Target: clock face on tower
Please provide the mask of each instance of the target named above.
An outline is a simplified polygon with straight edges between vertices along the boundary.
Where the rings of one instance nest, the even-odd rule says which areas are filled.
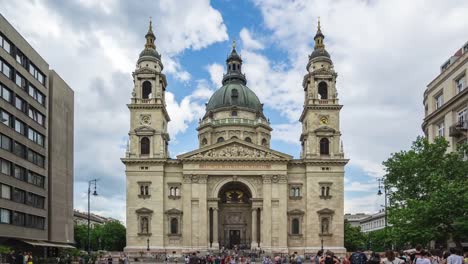
[[[328,118],[326,116],[322,116],[321,118],[320,116],[320,123],[326,125],[324,124],[328,124]]]

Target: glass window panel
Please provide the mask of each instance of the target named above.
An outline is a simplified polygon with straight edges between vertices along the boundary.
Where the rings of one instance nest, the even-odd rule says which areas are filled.
[[[10,212],[12,211],[5,209],[0,209],[0,221],[1,223],[5,223],[9,224],[10,222]]]
[[[1,135],[0,138],[1,142],[0,143],[1,148],[9,151],[11,150],[11,140],[10,138],[3,135]]]
[[[9,126],[10,124],[10,116],[7,112],[3,111],[1,111],[1,122],[5,125]]]
[[[2,173],[7,175],[11,175],[11,163],[8,161],[4,160],[0,160],[1,166],[0,170],[1,172]]]
[[[7,185],[1,185],[1,198],[7,199],[11,199],[11,187]]]
[[[11,71],[10,67],[6,64],[2,62],[2,73],[6,75],[9,78],[11,78]]]

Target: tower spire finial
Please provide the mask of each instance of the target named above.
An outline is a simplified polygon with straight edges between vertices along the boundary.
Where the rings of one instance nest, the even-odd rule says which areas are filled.
[[[149,30],[147,31],[152,32],[152,18],[150,15],[149,20]]]
[[[149,22],[149,26],[147,34],[145,36],[146,39],[145,48],[150,48],[154,49],[156,48],[154,42],[156,37],[155,36],[153,32],[152,23],[152,18],[150,15]]]
[[[317,31],[321,31],[320,22],[320,16],[318,16],[318,27]]]
[[[314,38],[315,42],[315,46],[314,49],[324,49],[325,47],[323,40],[325,37],[321,31],[320,17],[318,17],[318,21],[317,30],[316,34]]]
[[[232,49],[235,50],[236,48],[236,42],[235,38],[232,42]]]

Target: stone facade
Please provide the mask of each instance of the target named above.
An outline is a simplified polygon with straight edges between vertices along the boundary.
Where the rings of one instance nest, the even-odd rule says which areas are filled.
[[[131,115],[129,144],[126,156],[122,160],[126,167],[127,191],[127,252],[146,251],[147,247],[153,252],[174,252],[178,254],[196,251],[217,250],[221,247],[261,248],[267,252],[297,252],[310,255],[320,249],[322,239],[325,248],[344,254],[344,167],[348,161],[344,156],[340,143],[339,116],[340,108],[335,85],[337,75],[334,70],[332,62],[323,44],[324,37],[319,28],[315,37],[315,49],[310,58],[303,84],[305,95],[304,110],[300,120],[303,124],[303,132],[300,139],[303,147],[300,159],[294,159],[289,155],[270,149],[270,123],[263,113],[263,106],[255,95],[246,85],[245,75],[241,71],[242,61],[234,46],[226,62],[228,70],[223,79],[223,85],[213,96],[207,105],[207,113],[200,121],[198,129],[199,149],[180,155],[175,159],[169,158],[167,147],[169,140],[167,129],[170,114],[166,110],[164,95],[166,84],[161,61],[154,44],[155,37],[150,26],[144,51],[140,55],[133,77],[135,86],[129,106]]]

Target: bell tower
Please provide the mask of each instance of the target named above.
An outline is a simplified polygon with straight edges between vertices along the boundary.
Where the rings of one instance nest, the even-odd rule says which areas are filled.
[[[167,125],[170,119],[166,109],[165,96],[165,91],[167,84],[165,75],[162,73],[163,67],[161,60],[161,55],[157,52],[155,44],[155,36],[152,29],[152,23],[150,20],[148,32],[145,36],[146,40],[143,51],[140,53],[133,76],[134,87],[132,92],[131,103],[127,105],[130,111],[130,121],[129,142],[127,147],[126,158],[136,158],[140,159],[149,158],[156,158],[165,159],[169,157],[168,150],[169,135],[167,132]]]
[[[332,61],[329,54],[325,48],[324,39],[325,37],[321,30],[320,22],[319,20],[316,34],[314,38],[315,43],[313,52],[309,57],[309,61],[306,67],[308,73],[304,76],[303,85],[305,98],[304,103],[304,108],[300,118],[302,125],[302,133],[300,139],[302,147],[301,156],[302,159],[338,159],[344,157],[342,146],[340,138],[341,134],[340,129],[340,111],[342,107],[339,103],[336,87],[336,82],[337,74],[334,69]]]

